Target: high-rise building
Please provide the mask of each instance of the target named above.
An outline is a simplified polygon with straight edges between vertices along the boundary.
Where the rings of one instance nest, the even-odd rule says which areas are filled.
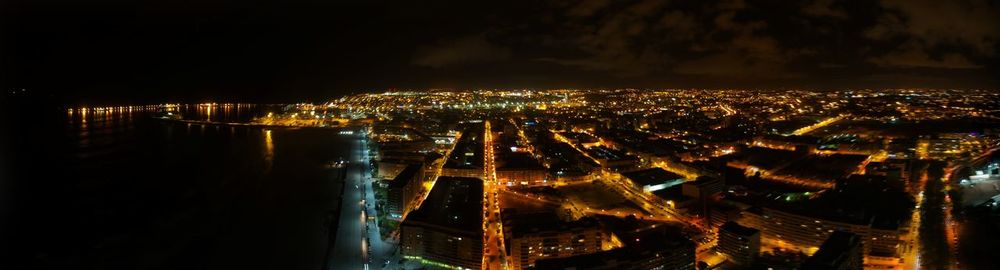
[[[708,177],[702,176],[694,181],[682,183],[682,195],[696,198],[700,200],[705,200],[709,197],[717,193],[721,192],[725,189],[725,185],[722,180],[712,177]]]
[[[743,212],[743,217],[739,223],[745,226],[760,229],[762,241],[769,241],[785,248],[796,249],[807,252],[819,247],[826,238],[832,233],[839,230],[850,232],[859,235],[866,244],[863,250],[864,254],[880,257],[895,257],[899,255],[901,246],[905,241],[903,237],[907,236],[908,227],[901,224],[896,227],[887,227],[878,223],[874,223],[875,219],[859,219],[839,218],[821,213],[813,213],[766,207],[754,207]]]
[[[422,169],[422,165],[418,164],[410,164],[392,179],[388,184],[386,209],[390,218],[398,220],[402,218],[404,213],[413,202],[420,190],[421,186],[421,181],[423,177]]]
[[[597,220],[591,217],[587,217],[573,221],[564,221],[559,219],[555,213],[545,212],[522,214],[505,214],[504,221],[505,238],[512,263],[511,267],[516,270],[524,269],[534,264],[537,259],[560,258],[600,252],[604,234]]]
[[[410,164],[414,162],[410,160],[394,159],[383,158],[375,164],[377,168],[377,177],[384,179],[393,179],[406,168]]]
[[[656,228],[620,235],[625,246],[621,248],[596,253],[560,258],[538,260],[532,269],[599,270],[644,270],[648,269],[671,270],[695,270],[695,244],[668,226],[661,226]]]
[[[440,177],[437,181],[420,208],[411,212],[402,223],[400,241],[402,254],[407,258],[419,261],[427,265],[457,268],[480,269],[482,265],[483,249],[483,184],[480,179],[460,177]]]
[[[708,223],[711,228],[718,228],[727,222],[739,220],[742,216],[742,211],[739,207],[727,204],[721,203],[717,203],[715,204],[710,204],[708,207]]]
[[[863,254],[861,237],[853,233],[842,231],[834,231],[830,236],[820,247],[818,251],[809,258],[801,265],[800,269],[831,270],[850,270],[863,269]]]
[[[751,265],[759,255],[760,251],[760,230],[742,226],[734,222],[728,222],[719,227],[717,250],[724,255],[731,262],[742,265]]]
[[[714,177],[700,176],[695,181],[685,182],[681,185],[683,196],[695,198],[694,213],[701,216],[708,216],[711,214],[709,204],[712,196],[721,192],[725,189],[725,185],[722,180]]]

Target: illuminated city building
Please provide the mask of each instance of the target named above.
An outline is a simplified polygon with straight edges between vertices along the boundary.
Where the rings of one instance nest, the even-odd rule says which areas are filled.
[[[786,136],[772,134],[760,135],[753,140],[752,146],[784,150],[805,152],[806,153],[815,151],[819,146],[819,142],[820,138],[809,136],[790,135]]]
[[[560,140],[566,141],[568,143],[581,146],[584,148],[588,148],[597,145],[599,141],[598,139],[590,135],[585,133],[573,132],[561,132],[554,135]]]
[[[717,250],[725,256],[730,261],[737,264],[747,266],[753,264],[760,252],[760,231],[756,229],[742,226],[735,222],[727,222],[718,229]]]
[[[548,174],[546,168],[533,158],[530,153],[516,152],[501,154],[497,161],[496,175],[499,182],[508,186],[536,186],[548,184]]]
[[[796,213],[792,211],[786,211],[765,207],[753,207],[743,213],[743,218],[739,223],[745,226],[761,230],[762,241],[770,245],[790,249],[800,250],[809,253],[818,248],[827,237],[835,231],[846,231],[859,235],[865,244],[863,254],[876,257],[898,257],[907,237],[908,228],[902,225],[894,227],[875,224],[873,219],[863,220],[819,218],[824,213],[816,212]],[[813,211],[829,211],[817,209]]]
[[[918,149],[918,153],[922,151],[925,157],[935,159],[959,158],[970,153],[974,153],[988,148],[982,139],[972,134],[960,133],[942,133],[930,138],[925,138],[918,141],[918,145],[923,146]]]
[[[618,234],[625,246],[620,248],[594,253],[569,257],[540,260],[536,261],[535,267],[529,269],[600,270],[642,270],[651,269],[674,270],[695,270],[695,244],[680,234],[673,228],[669,226],[660,226],[655,228],[642,230],[638,232],[624,233]]]
[[[871,162],[866,165],[865,170],[865,175],[875,175],[884,176],[888,182],[900,188],[908,191],[917,189],[920,187],[911,187],[907,185],[910,181],[909,174],[909,162],[906,160],[896,160],[887,160],[884,162]]]
[[[433,138],[415,129],[396,126],[377,126],[371,128],[368,132],[370,140],[370,146],[376,156],[383,158],[394,159],[420,159],[420,154],[432,151],[435,147],[435,143]]]
[[[685,180],[684,177],[664,170],[660,168],[651,168],[647,169],[623,173],[621,175],[628,179],[634,189],[643,192],[653,192],[669,188],[674,186],[683,184]]]
[[[588,217],[573,221],[564,221],[559,219],[555,213],[541,212],[542,213],[514,214],[504,217],[504,239],[508,242],[509,254],[513,263],[512,268],[516,270],[525,269],[534,264],[536,260],[542,259],[561,258],[600,252],[604,238],[604,234],[596,219]]]
[[[632,156],[625,153],[625,152],[602,146],[596,146],[587,148],[587,154],[600,164],[602,168],[608,169],[616,171],[633,167],[639,163],[638,157]]]
[[[709,224],[710,228],[718,228],[724,224],[728,222],[734,221],[738,221],[742,216],[742,210],[738,207],[731,205],[723,203],[712,203],[707,206],[708,210],[707,214],[709,219]]]
[[[410,164],[403,170],[396,177],[389,181],[387,191],[387,202],[385,206],[390,218],[397,220],[401,219],[405,212],[414,201],[422,186],[423,172],[422,164]]]

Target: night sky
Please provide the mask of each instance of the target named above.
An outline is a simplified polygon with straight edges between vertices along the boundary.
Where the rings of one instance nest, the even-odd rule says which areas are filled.
[[[945,88],[995,88],[999,86],[1000,1],[883,0],[879,1],[749,1],[351,1],[113,1],[35,0],[31,1],[2,1],[0,79],[5,91],[24,88],[78,103],[204,101],[321,101],[344,94],[390,89],[458,88],[713,88],[824,89],[902,87]]]

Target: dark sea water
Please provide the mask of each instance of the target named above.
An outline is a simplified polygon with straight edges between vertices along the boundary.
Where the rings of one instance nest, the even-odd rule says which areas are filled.
[[[352,144],[334,129],[271,129],[202,125],[171,122],[153,119],[154,112],[126,111],[75,113],[45,108],[33,112],[19,107],[20,115],[7,115],[3,125],[4,143],[0,150],[1,246],[0,269],[320,269],[327,253],[328,215],[335,210],[341,186],[337,170],[324,168],[326,163],[348,156]],[[276,108],[261,106],[245,106],[207,109],[194,106],[179,110],[188,119],[223,121],[246,121]]]

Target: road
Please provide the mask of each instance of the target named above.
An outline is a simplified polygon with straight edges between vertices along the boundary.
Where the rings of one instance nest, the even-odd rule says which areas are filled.
[[[395,244],[383,241],[379,235],[378,227],[373,219],[367,218],[377,216],[374,208],[375,204],[374,193],[371,186],[373,181],[370,174],[369,153],[365,145],[366,141],[365,135],[359,131],[351,135],[356,137],[351,144],[351,155],[348,159],[345,188],[340,219],[338,226],[336,242],[333,247],[332,257],[327,269],[382,269],[387,260],[394,263],[399,261],[395,256]]]
[[[923,196],[924,192],[921,191],[914,197],[915,201],[915,208],[911,215],[911,221],[909,235],[907,238],[909,242],[907,247],[902,255],[902,261],[903,269],[909,270],[914,269],[920,269],[920,245],[919,232],[921,217],[920,205],[923,204]],[[923,190],[928,180],[928,172],[922,171],[918,185]]]
[[[601,173],[597,180],[603,181],[609,186],[614,188],[626,198],[650,213],[650,215],[643,215],[643,218],[654,220],[676,220],[685,222],[697,226],[701,226],[671,209],[674,207],[658,198],[651,198],[652,195],[639,190],[635,190],[628,181],[623,178],[620,173],[609,170],[605,168],[601,168]],[[555,139],[567,144],[584,156],[599,164],[600,163],[579,146],[569,141],[554,130],[549,130],[555,134]],[[596,135],[589,134],[595,138],[604,139]]]
[[[609,215],[622,217],[634,215],[638,218],[646,220],[652,220],[664,222],[679,221],[695,228],[702,232],[704,237],[702,240],[695,240],[698,245],[699,254],[705,253],[715,240],[715,235],[711,234],[705,223],[693,219],[681,214],[674,210],[673,203],[662,199],[650,193],[634,188],[632,184],[619,173],[605,168],[601,168],[601,173],[595,181],[603,181],[607,186],[611,187],[624,197],[650,214],[633,213],[609,212],[597,209],[593,210],[586,208],[591,214]],[[569,145],[581,154],[599,164],[597,160],[592,157],[583,149],[579,146],[570,142],[554,131],[551,131],[556,134],[555,138]],[[598,136],[591,134],[591,136],[602,139]],[[697,258],[703,258],[700,254]],[[696,178],[696,176],[687,178]]]
[[[798,129],[793,132],[792,135],[800,136],[813,131],[832,124],[837,122],[845,118],[845,115],[837,115],[839,116],[828,118],[815,124]]]
[[[662,200],[658,198],[654,199],[649,196],[653,195],[635,189],[622,177],[620,173],[609,170],[605,168],[601,168],[601,177],[598,177],[598,181],[603,181],[609,186],[613,187],[626,198],[650,213],[650,215],[642,216],[647,219],[658,220],[676,220],[686,222],[693,225],[699,226],[699,224],[693,222],[689,219],[672,210],[672,207]],[[554,130],[549,130],[555,135],[555,139],[567,144],[584,156],[599,164],[600,163],[579,146],[571,142]],[[596,138],[601,137],[591,134]]]
[[[485,177],[484,182],[484,236],[483,269],[506,269],[508,265],[504,244],[502,222],[500,219],[500,212],[498,191],[503,188],[497,181],[495,171],[494,148],[490,122],[485,120],[484,127],[484,173]]]
[[[925,183],[922,202],[920,206],[920,223],[918,228],[919,260],[921,268],[932,269],[946,269],[954,267],[947,232],[947,213],[945,186],[945,180],[950,171],[946,171],[945,167],[943,163],[932,163],[927,171],[928,176]]]

